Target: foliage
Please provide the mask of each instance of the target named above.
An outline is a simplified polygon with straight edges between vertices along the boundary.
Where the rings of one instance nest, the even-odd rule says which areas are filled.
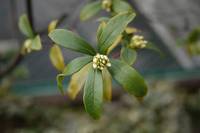
[[[121,33],[125,30],[126,26],[134,17],[134,13],[122,13],[115,16],[107,22],[106,26],[103,29],[99,31],[100,36],[97,36],[98,43],[97,45],[99,49],[95,50],[92,46],[84,40],[78,36],[69,31],[65,30],[58,29],[51,32],[49,36],[55,43],[69,49],[80,52],[88,56],[78,58],[73,60],[74,61],[69,62],[62,74],[58,75],[57,80],[58,80],[59,88],[63,94],[62,81],[64,76],[67,76],[75,73],[82,69],[85,65],[90,64],[89,70],[86,82],[84,88],[84,98],[83,98],[85,106],[86,111],[94,118],[99,118],[100,116],[103,99],[103,88],[102,71],[103,69],[107,69],[110,73],[112,77],[118,81],[129,93],[134,95],[138,97],[142,97],[146,94],[147,90],[146,84],[141,76],[131,67],[127,64],[119,60],[110,60],[110,65],[109,65],[108,53],[106,56],[108,49],[114,42]],[[99,70],[98,65],[102,65]],[[95,64],[95,60],[97,60],[97,64]],[[96,54],[93,51],[97,51]],[[97,65],[97,70],[95,66],[95,65]],[[93,55],[94,57],[90,56]]]
[[[123,12],[133,12],[133,10],[131,6],[124,0],[97,0],[99,1],[95,1],[88,4],[83,8],[80,14],[80,19],[84,21],[89,19],[95,15],[102,10],[104,10],[108,12],[111,12],[113,14],[117,14]]]
[[[41,39],[40,41],[40,36],[35,34],[34,31],[33,31],[29,21],[26,15],[22,15],[19,20],[19,28],[20,30],[27,38],[24,43],[21,53],[24,54],[29,53],[33,50],[41,50],[42,48]]]
[[[89,43],[78,35],[69,30],[61,29],[56,29],[58,25],[58,20],[55,20],[50,23],[48,29],[49,36],[52,41],[53,46],[51,47],[49,55],[53,65],[60,73],[57,77],[58,88],[63,95],[65,94],[62,83],[66,76],[72,76],[68,87],[67,92],[70,98],[74,99],[84,86],[83,101],[85,109],[92,117],[96,119],[100,118],[103,102],[104,101],[110,101],[112,96],[112,79],[116,80],[129,94],[133,95],[137,98],[140,99],[147,94],[147,86],[143,78],[132,66],[136,60],[137,56],[137,50],[145,48],[155,50],[160,52],[157,48],[146,41],[143,36],[138,34],[139,30],[133,27],[128,26],[136,16],[136,14],[134,10],[128,2],[124,0],[98,0],[88,4],[81,10],[80,19],[85,21],[91,18],[102,10],[110,13],[110,17],[105,17],[99,18],[100,24],[98,28],[96,37],[97,39],[97,47],[95,48]],[[28,37],[24,44],[23,53],[28,53],[34,50],[39,50],[42,48],[40,36],[34,33],[28,20],[26,15],[20,16],[19,27],[22,33]],[[64,58],[60,46],[71,50],[85,55],[74,59],[65,65]],[[113,58],[111,53],[120,43],[121,45],[120,59],[119,57]]]

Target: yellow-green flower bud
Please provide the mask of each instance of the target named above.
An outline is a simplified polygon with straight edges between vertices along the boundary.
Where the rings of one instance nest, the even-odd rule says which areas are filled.
[[[140,48],[145,48],[147,43],[148,43],[144,38],[143,36],[139,35],[134,35],[131,39],[130,47],[133,48],[137,49]]]
[[[108,12],[112,11],[111,10],[112,2],[112,0],[103,0],[102,3],[102,8],[106,10]]]
[[[26,54],[31,52],[32,51],[31,47],[32,43],[31,39],[27,39],[24,43],[21,51],[22,54]]]
[[[93,58],[93,67],[94,69],[98,68],[98,69],[102,70],[106,67],[111,67],[111,64],[107,56],[105,55],[96,54]]]

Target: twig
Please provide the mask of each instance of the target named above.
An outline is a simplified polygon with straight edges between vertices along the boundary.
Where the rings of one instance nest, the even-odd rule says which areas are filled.
[[[8,64],[6,68],[5,66],[5,69],[0,69],[0,79],[1,79],[5,76],[10,73],[20,64],[23,59],[23,55],[20,52],[20,49],[19,51],[17,55],[13,61],[10,61],[12,62]],[[33,19],[33,15],[32,4],[32,0],[27,0],[26,3],[27,12],[29,21],[30,21],[31,26],[34,32],[35,32],[34,24]],[[15,11],[15,1],[12,1],[11,5],[13,10],[13,15],[15,18],[15,14],[16,16],[14,9]],[[18,22],[12,21],[15,23],[16,23]],[[21,50],[22,46],[21,45],[21,49],[20,47]],[[13,24],[15,25],[17,24]],[[16,18],[15,19],[16,21]]]

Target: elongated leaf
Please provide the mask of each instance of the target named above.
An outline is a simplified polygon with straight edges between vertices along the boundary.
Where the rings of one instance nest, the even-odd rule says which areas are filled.
[[[55,45],[50,49],[49,57],[50,57],[51,62],[56,69],[62,72],[64,69],[65,65],[63,55],[61,50],[59,46]]]
[[[133,13],[122,13],[118,15],[117,15],[109,20],[106,25],[105,28],[103,28],[102,32],[99,38],[98,39],[98,44],[99,52],[103,54],[106,54],[109,47],[112,45],[125,29],[128,24],[129,23],[130,23],[135,16],[135,14]]]
[[[136,29],[138,28],[132,27],[127,27],[125,30],[125,31],[127,34],[131,34],[139,32],[141,30]]]
[[[113,10],[115,13],[128,12],[132,12],[133,10],[129,3],[125,2],[127,1],[121,0],[113,0]]]
[[[51,22],[50,23],[48,26],[48,33],[49,33],[54,30],[56,29],[58,22],[58,20],[54,20]]]
[[[81,10],[80,17],[81,20],[84,21],[90,18],[98,13],[101,9],[101,1],[96,1],[88,4]]]
[[[111,101],[112,97],[112,78],[110,74],[107,69],[105,69],[102,71],[103,83],[103,91],[104,99],[107,101]]]
[[[21,16],[19,20],[19,25],[18,23],[20,31],[26,36],[32,38],[34,37],[34,33],[33,32],[29,21],[27,17],[28,16],[24,14],[24,15]]]
[[[103,84],[101,72],[97,69],[95,70],[91,67],[90,71],[89,71],[88,75],[84,88],[84,94],[83,98],[85,109],[94,119],[98,119],[100,117],[102,108],[103,98]]]
[[[41,40],[39,35],[37,35],[32,41],[31,49],[36,50],[41,50],[42,48]]]
[[[121,84],[124,89],[129,93],[136,96],[137,97],[142,97],[146,95],[147,91],[147,87],[144,80],[140,74],[133,68],[125,63],[119,60],[115,60],[111,59],[111,65],[113,65],[109,68],[108,69],[114,79],[120,84]]]
[[[79,57],[75,59],[68,63],[68,64],[65,68],[63,72],[63,74],[67,75],[65,76],[70,75],[78,71],[87,64],[91,62],[93,58],[92,56],[86,56],[84,57]]]
[[[65,76],[68,76],[72,74],[77,72],[86,65],[90,62],[92,61],[92,57],[91,56],[88,56],[84,57],[80,57],[73,60],[68,64],[64,70],[64,72],[62,73],[57,75],[56,80],[57,78],[57,84],[58,88],[63,95],[64,93],[63,86],[62,82],[63,82]]]
[[[128,64],[128,65],[132,65],[135,61],[137,56],[137,52],[133,49],[128,48],[126,47],[122,47],[120,56],[121,60]]]
[[[104,27],[105,29],[106,23],[105,21],[102,21],[99,26],[97,32],[97,39],[100,38],[100,37],[102,33]]]
[[[53,31],[49,34],[49,36],[56,44],[60,44],[59,45],[72,50],[86,54],[93,55],[97,54],[96,53],[94,49],[84,40],[77,35],[70,31],[62,29],[57,29]]]
[[[69,85],[67,89],[67,93],[69,97],[73,100],[75,99],[78,93],[79,93],[83,86],[87,77],[88,71],[89,67],[90,69],[91,64],[87,64],[89,65],[84,66],[81,70],[74,74],[73,74],[69,83]]]

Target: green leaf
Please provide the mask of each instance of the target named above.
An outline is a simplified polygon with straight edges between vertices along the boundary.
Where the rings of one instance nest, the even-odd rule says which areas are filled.
[[[115,13],[128,12],[132,12],[133,10],[130,4],[123,0],[113,0],[113,4],[112,8]]]
[[[42,48],[41,40],[39,35],[37,35],[32,41],[31,49],[34,50],[41,50]]]
[[[100,117],[102,108],[103,98],[103,84],[101,72],[97,69],[93,70],[95,69],[91,68],[88,74],[88,75],[84,88],[84,93],[83,98],[85,109],[94,119],[98,119]]]
[[[80,17],[81,20],[84,21],[90,18],[98,13],[101,9],[101,1],[95,1],[97,2],[93,2],[88,4],[81,10]]]
[[[104,99],[107,101],[111,101],[112,97],[112,78],[110,74],[107,69],[103,69],[102,73],[103,81],[103,91]]]
[[[108,69],[114,79],[120,84],[121,84],[124,89],[129,93],[137,97],[142,97],[146,95],[147,91],[147,87],[143,78],[136,70],[127,64],[122,61],[118,60],[115,60],[111,59],[110,61],[112,66],[109,68]]]
[[[75,51],[80,52],[85,54],[94,55],[96,54],[95,50],[91,47],[91,45],[84,40],[82,38],[70,31],[62,29],[57,29],[53,31],[49,34],[49,37],[57,44],[64,47]]]
[[[68,63],[68,64],[65,68],[63,72],[63,74],[67,76],[72,74],[78,71],[87,64],[91,62],[93,58],[92,56],[86,56],[84,57],[79,57],[75,59]]]
[[[65,71],[61,74],[58,74],[56,80],[57,78],[57,84],[58,88],[62,94],[64,94],[62,82],[63,82],[65,76],[68,76],[72,74],[77,72],[86,65],[90,62],[91,62],[93,58],[90,56],[86,56],[84,57],[80,57],[75,59],[70,62],[69,63],[64,70]]]
[[[98,38],[98,44],[99,52],[102,54],[106,54],[108,49],[109,49],[109,48],[116,40],[119,36],[125,29],[129,22],[130,23],[132,21],[135,16],[135,14],[133,13],[120,13],[109,20],[106,25],[103,29],[101,34]]]
[[[121,60],[128,64],[128,65],[132,65],[135,61],[137,57],[137,52],[133,49],[128,48],[126,47],[122,47],[120,56]]]
[[[25,15],[23,15],[20,17],[18,25],[21,32],[26,36],[32,38],[34,37],[34,34],[29,21],[27,17],[27,15],[23,14]]]
[[[63,55],[61,50],[59,46],[57,45],[53,45],[55,46],[51,47],[49,55],[50,59],[51,62],[56,69],[62,72],[64,69],[65,65]]]

